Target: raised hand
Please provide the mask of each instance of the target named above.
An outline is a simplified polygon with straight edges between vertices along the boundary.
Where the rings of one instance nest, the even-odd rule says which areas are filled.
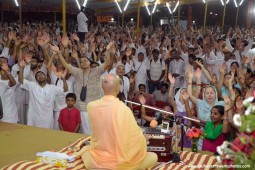
[[[12,31],[8,33],[8,39],[11,40],[15,39],[16,37],[16,33]]]
[[[24,68],[25,66],[25,61],[24,60],[20,60],[19,62],[19,66],[20,68]]]
[[[65,35],[63,35],[61,41],[62,45],[65,47],[67,47],[69,42],[69,40],[67,36]]]
[[[173,75],[169,73],[168,76],[168,80],[170,81],[171,85],[174,85],[175,84],[175,80],[174,76],[171,76]]]
[[[202,74],[202,72],[200,68],[197,68],[195,72],[195,77],[198,79],[200,79]]]
[[[139,96],[139,100],[142,105],[143,105],[147,102],[146,101],[145,97],[141,94]]]
[[[77,51],[73,51],[71,55],[74,59],[78,59],[78,55]]]
[[[197,60],[195,62],[198,66],[202,68],[203,66],[202,62]]]
[[[59,47],[55,45],[50,45],[51,50],[52,50],[58,53],[60,52]]]
[[[68,72],[66,68],[63,73],[61,75],[61,79],[64,80]]]
[[[75,33],[73,34],[72,35],[73,39],[77,41],[79,41],[80,40],[76,33]]]
[[[185,102],[186,101],[189,100],[189,96],[190,97],[187,91],[185,90],[184,90],[181,95],[181,96]]]
[[[225,104],[225,111],[227,111],[231,109],[231,101],[227,95],[223,94],[222,96],[224,100]]]
[[[218,65],[218,69],[221,74],[225,74],[225,69],[223,67],[223,65],[222,67],[219,63]]]
[[[130,76],[129,80],[130,84],[134,84],[135,82],[135,76]]]

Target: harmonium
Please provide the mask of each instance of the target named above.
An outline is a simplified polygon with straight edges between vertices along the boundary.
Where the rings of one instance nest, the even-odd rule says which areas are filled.
[[[171,154],[172,148],[171,150],[172,140],[172,135],[169,133],[165,133],[161,132],[161,129],[155,128],[145,127],[141,127],[143,131],[143,133],[147,135],[150,139],[149,138],[149,143],[147,146],[147,151],[156,153],[158,157],[158,162],[167,162],[173,159]]]

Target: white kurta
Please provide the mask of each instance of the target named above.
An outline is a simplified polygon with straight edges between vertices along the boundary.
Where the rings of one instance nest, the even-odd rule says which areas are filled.
[[[146,70],[148,60],[144,59],[144,61],[143,62],[139,62],[136,58],[134,61],[134,71],[138,72],[136,73],[135,82],[135,90],[139,90],[138,89],[139,84],[143,84],[146,85],[147,81],[147,68]]]
[[[3,119],[2,117],[1,121],[11,123],[17,123],[18,121],[18,113],[15,98],[15,92],[17,87],[17,83],[16,85],[6,89],[3,93],[1,97],[2,101],[3,109]],[[7,83],[10,81],[6,81]]]
[[[63,89],[59,87],[53,85],[49,85],[47,84],[43,87],[39,86],[39,84],[37,83],[24,80],[22,87],[23,88],[29,91],[29,107],[27,117],[28,115],[28,120],[27,124],[31,126],[34,126],[48,128],[52,128],[53,126],[53,115],[54,101],[56,97],[64,94]]]

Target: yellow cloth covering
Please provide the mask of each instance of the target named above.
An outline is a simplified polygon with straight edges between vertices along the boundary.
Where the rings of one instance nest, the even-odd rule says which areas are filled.
[[[217,165],[217,161],[215,157],[198,153],[188,152],[189,151],[184,151],[180,153],[181,160],[185,162],[185,164],[179,163],[172,163],[164,165],[164,163],[160,163],[148,169],[149,170],[205,170],[211,168],[215,165]],[[21,161],[16,163],[8,165],[2,168],[1,170],[39,170],[37,169],[44,170],[57,170],[64,169],[66,168],[61,168],[50,165],[39,163],[34,162],[36,161]],[[72,144],[70,146],[66,147],[59,151],[59,152],[68,154],[69,152],[70,154],[69,148],[78,148],[83,149],[83,144],[84,146],[85,141],[89,140],[89,138],[80,138],[80,139],[76,141]],[[78,158],[78,159],[71,163],[73,167],[69,168],[66,169],[68,170],[86,170],[83,163],[82,159]],[[202,168],[201,165],[206,165]]]
[[[147,149],[146,140],[143,134],[141,128],[137,124],[131,111],[126,105],[117,98],[113,96],[105,96],[99,100],[94,101],[89,103],[87,106],[88,113],[92,131],[90,147],[82,155],[82,159],[84,163],[86,168],[91,169],[127,169],[131,170],[144,169],[151,166],[155,165],[157,161],[157,157],[155,153],[147,153]]]

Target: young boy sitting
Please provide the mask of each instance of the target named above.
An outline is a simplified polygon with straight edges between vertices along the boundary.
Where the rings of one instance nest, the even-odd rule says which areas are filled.
[[[74,93],[70,93],[66,95],[66,99],[67,107],[61,110],[60,113],[58,120],[59,124],[60,130],[69,132],[73,132],[78,133],[80,128],[81,120],[80,111],[76,108],[74,106],[76,102],[76,96]]]

